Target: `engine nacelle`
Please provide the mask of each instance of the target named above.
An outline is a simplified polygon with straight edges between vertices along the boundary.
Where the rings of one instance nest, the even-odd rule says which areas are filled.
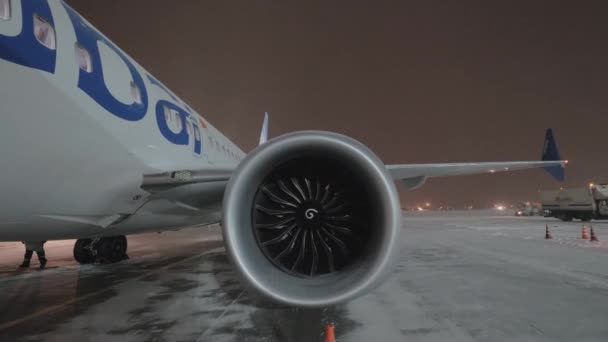
[[[243,160],[231,178],[225,193],[223,207],[223,233],[227,253],[244,284],[258,294],[274,302],[295,306],[316,307],[331,305],[346,301],[362,294],[374,287],[390,271],[399,240],[401,216],[400,204],[394,183],[380,159],[364,145],[348,137],[333,133],[317,131],[303,131],[280,136],[260,146]]]

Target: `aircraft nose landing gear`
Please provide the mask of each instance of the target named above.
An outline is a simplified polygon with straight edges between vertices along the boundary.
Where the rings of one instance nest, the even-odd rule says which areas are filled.
[[[128,258],[126,253],[127,247],[127,238],[124,235],[120,236],[106,237],[90,239],[89,238],[77,240],[74,247],[74,259],[81,264],[93,263],[97,261],[101,263],[114,263]]]

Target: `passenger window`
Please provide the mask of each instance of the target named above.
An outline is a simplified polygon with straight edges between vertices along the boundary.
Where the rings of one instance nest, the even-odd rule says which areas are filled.
[[[132,81],[130,83],[131,94],[132,100],[133,98],[134,103],[141,104],[142,102],[141,95],[141,91],[139,87]]]
[[[165,105],[164,107],[164,112],[165,120],[167,123],[171,122],[171,114],[169,110]]]
[[[176,127],[177,131],[181,131],[182,127],[182,122],[179,113],[177,111],[173,111],[173,112],[175,116],[176,123]]]
[[[91,58],[89,53],[83,46],[78,43],[75,43],[75,55],[76,61],[80,69],[90,73],[92,72],[92,63]]]
[[[11,16],[10,5],[10,0],[0,0],[0,19],[7,20],[9,20]]]
[[[192,125],[190,121],[186,121],[187,131],[189,135],[192,135],[193,134]]]
[[[178,131],[181,131],[181,119],[178,112],[166,106],[164,106],[164,111],[165,119],[169,127]]]
[[[34,34],[36,38],[41,44],[49,49],[54,50],[56,49],[56,45],[55,32],[52,26],[43,18],[36,14],[34,14]]]
[[[198,126],[193,126],[195,138],[195,140],[199,141],[201,140],[200,133]]]

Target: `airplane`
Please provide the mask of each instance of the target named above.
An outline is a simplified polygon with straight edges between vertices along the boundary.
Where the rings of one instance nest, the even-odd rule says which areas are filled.
[[[409,190],[423,185],[428,178],[544,168],[559,180],[563,180],[566,161],[561,160],[551,129],[547,130],[541,161],[385,165],[368,147],[350,137],[326,131],[299,131],[268,139],[268,115],[264,120],[259,146],[247,154],[62,0],[0,0],[0,158],[3,167],[0,182],[0,241],[75,239],[74,257],[80,264],[123,261],[127,250],[127,235],[178,229],[220,222],[226,253],[245,287],[265,300],[290,306],[321,307],[348,301],[371,290],[389,274],[398,249],[402,214],[395,182],[400,180]]]

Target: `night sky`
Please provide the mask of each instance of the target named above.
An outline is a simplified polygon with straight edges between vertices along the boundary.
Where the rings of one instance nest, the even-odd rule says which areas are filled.
[[[256,146],[264,110],[270,112],[270,136],[307,129],[336,131],[354,137],[369,146],[386,164],[539,159],[546,127],[553,127],[564,158],[570,160],[565,186],[582,186],[591,181],[608,182],[608,113],[608,7],[606,2],[504,1],[389,1],[270,1],[69,0],[70,5],[247,152]],[[538,190],[561,186],[540,169],[503,174],[432,179],[421,189],[400,194],[406,206],[428,201],[437,206],[489,205],[497,201],[535,200]]]

